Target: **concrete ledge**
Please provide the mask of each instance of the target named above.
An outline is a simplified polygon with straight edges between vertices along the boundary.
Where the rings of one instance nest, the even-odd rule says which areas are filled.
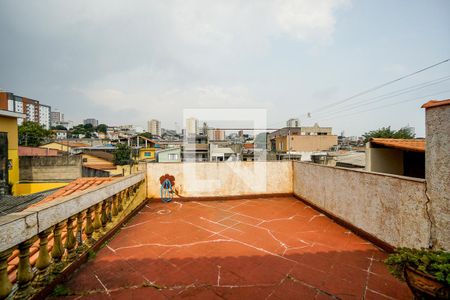
[[[32,237],[58,223],[66,220],[84,210],[114,195],[128,187],[144,179],[144,172],[125,177],[100,186],[92,190],[88,190],[52,201],[26,210],[20,213],[16,213],[0,217],[0,251],[15,247],[20,243]]]
[[[85,252],[80,256],[57,276],[51,283],[37,293],[32,296],[31,299],[44,299],[51,294],[56,286],[69,279],[82,265],[88,261],[89,257],[89,252]],[[89,250],[97,251],[106,243],[118,232],[121,230],[122,226],[128,222],[132,218],[146,205],[148,200],[145,200],[140,203],[122,220],[118,223],[112,228],[93,245]]]
[[[342,167],[336,166],[330,166],[313,163],[311,162],[307,162],[293,161],[293,163],[298,164],[312,165],[320,167],[341,170],[350,172],[354,172],[379,176],[386,177],[388,177],[417,182],[425,183],[426,181],[425,179],[412,177],[405,176],[392,174],[383,173],[367,171],[363,169],[349,168]]]
[[[293,195],[292,193],[275,193],[271,194],[256,194],[244,195],[230,196],[208,197],[181,197],[173,198],[172,202],[173,201],[184,201],[182,202],[191,201],[217,201],[236,200],[249,199],[270,198],[285,197],[289,197]],[[152,198],[148,201],[155,202],[162,202],[161,198]]]

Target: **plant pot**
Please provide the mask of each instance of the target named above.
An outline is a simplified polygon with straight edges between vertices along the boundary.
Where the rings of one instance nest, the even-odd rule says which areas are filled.
[[[409,287],[413,293],[416,299],[450,299],[450,287],[444,283],[437,281],[436,278],[428,274],[422,272],[408,266],[405,268],[404,275],[407,283]]]

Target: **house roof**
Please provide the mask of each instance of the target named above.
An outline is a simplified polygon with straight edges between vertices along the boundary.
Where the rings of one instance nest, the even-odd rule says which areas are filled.
[[[429,108],[442,106],[446,105],[450,105],[450,99],[446,99],[448,100],[431,100],[422,105],[422,108]]]
[[[91,163],[86,163],[82,166],[85,167],[93,169],[105,171],[106,170],[115,170],[116,168],[116,167],[113,163],[109,163],[101,164],[95,163],[89,164]]]
[[[155,153],[167,152],[172,151],[181,151],[181,148],[177,147],[173,147],[175,148],[168,148],[159,150]]]
[[[34,207],[42,204],[50,202],[58,198],[67,196],[84,191],[115,180],[115,178],[111,177],[86,177],[84,178],[79,178],[73,181],[66,186],[49,195],[40,201],[30,206],[30,207]]]
[[[32,147],[19,146],[18,148],[18,152],[19,156],[58,156],[58,152],[57,150],[48,148]]]
[[[16,212],[19,212],[25,209],[29,206],[40,201],[49,195],[55,192],[55,188],[51,190],[48,190],[32,194],[20,196],[14,196],[6,195],[2,196],[0,203],[0,216],[5,215]]]
[[[425,152],[425,140],[423,139],[400,139],[378,138],[371,138],[370,141],[373,145],[378,145],[383,146],[389,148],[393,148],[407,151],[420,152]]]
[[[70,147],[74,148],[79,147],[89,147],[90,145],[83,143],[79,142],[67,141],[53,141],[55,142],[48,143],[41,146],[45,148],[45,146],[50,144],[54,143]]]
[[[90,151],[84,151],[81,153],[88,155],[95,156],[93,157],[99,158],[105,160],[109,162],[113,162],[114,158],[114,155],[105,151],[92,150]]]

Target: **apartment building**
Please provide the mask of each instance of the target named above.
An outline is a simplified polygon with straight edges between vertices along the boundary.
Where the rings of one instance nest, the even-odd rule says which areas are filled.
[[[208,134],[208,139],[211,141],[221,141],[225,140],[225,131],[223,130],[217,129],[213,129],[209,128],[208,131],[207,136]]]
[[[57,125],[62,122],[64,121],[64,114],[58,111],[52,111],[50,115],[51,122],[52,126]]]
[[[45,128],[50,130],[51,122],[51,107],[47,105],[42,104],[37,100],[16,95],[12,93],[8,92],[0,91],[0,109],[18,113],[25,115],[25,118],[18,118],[18,124],[21,125],[24,121],[28,121],[37,122]]]
[[[98,120],[93,118],[87,118],[89,119],[84,119],[83,122],[84,125],[89,124],[90,124],[94,127],[97,127],[98,125]]]
[[[149,131],[152,135],[161,136],[161,123],[159,120],[153,119],[149,121],[148,122],[148,133]]]
[[[287,127],[274,131],[268,135],[272,151],[281,152],[310,152],[327,150],[331,148],[332,146],[337,145],[337,136],[332,134],[332,127],[321,127],[317,122],[314,126],[306,127],[305,126],[299,127]]]

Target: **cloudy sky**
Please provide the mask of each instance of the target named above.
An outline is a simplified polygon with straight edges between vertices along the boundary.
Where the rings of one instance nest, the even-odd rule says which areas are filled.
[[[381,89],[336,105],[340,101],[360,92],[446,59],[450,57],[450,1],[332,0],[314,1],[310,0],[176,1],[91,1],[15,1],[1,0],[0,5],[0,88],[24,96],[36,99],[65,113],[67,119],[79,122],[84,118],[95,117],[101,122],[113,125],[130,124],[145,126],[147,119],[160,118],[163,127],[174,128],[176,122],[181,123],[183,108],[267,108],[268,126],[280,128],[289,117],[299,117],[305,126],[317,122],[321,125],[332,126],[335,134],[345,130],[346,135],[354,135],[383,126],[398,128],[407,125],[414,126],[419,137],[424,135],[424,112],[418,107],[429,99],[450,99],[450,61],[441,65]]]

